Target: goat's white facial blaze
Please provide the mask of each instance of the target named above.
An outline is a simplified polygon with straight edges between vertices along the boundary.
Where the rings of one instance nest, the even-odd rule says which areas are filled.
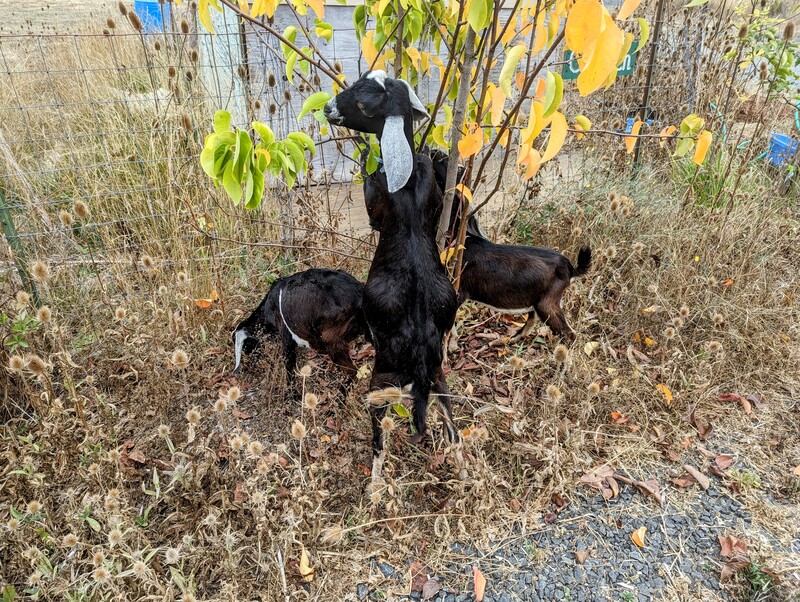
[[[283,322],[285,326],[290,334],[292,338],[298,346],[310,348],[309,342],[301,338],[295,334],[289,326],[285,318],[282,308],[282,294],[283,290],[281,289],[279,292],[279,311]]]
[[[340,113],[339,113],[336,101],[336,97],[334,96],[325,105],[327,110],[326,113],[328,119],[336,119],[341,117]]]
[[[234,371],[238,369],[241,361],[243,347],[244,341],[248,338],[249,334],[246,329],[236,330],[234,335],[235,341],[235,364]]]
[[[368,75],[367,73],[366,79],[370,79],[375,81],[385,89],[385,81],[388,76],[386,72],[382,70],[372,70]]]
[[[425,106],[418,97],[411,86],[407,81],[400,79],[395,81],[398,81],[405,85],[408,91],[410,102],[413,110],[416,111],[415,117],[419,119],[425,118],[429,118],[430,116]]]
[[[400,116],[390,116],[386,118],[380,143],[382,160],[384,164],[387,181],[388,193],[393,193],[403,188],[409,180],[413,170],[413,153],[406,138],[404,128],[404,119]]]

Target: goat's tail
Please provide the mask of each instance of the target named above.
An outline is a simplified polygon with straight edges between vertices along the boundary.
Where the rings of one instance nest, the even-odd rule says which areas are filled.
[[[577,267],[573,268],[571,277],[577,277],[585,274],[590,270],[592,256],[590,247],[583,247],[579,250],[577,262]]]

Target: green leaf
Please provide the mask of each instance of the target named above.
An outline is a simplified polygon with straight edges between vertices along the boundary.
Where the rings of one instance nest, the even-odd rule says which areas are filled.
[[[229,132],[231,124],[232,116],[228,111],[222,110],[217,110],[214,116],[214,131],[216,134],[220,134],[224,132]]]
[[[691,149],[694,141],[690,138],[680,138],[676,144],[676,147],[673,156],[678,157],[682,157],[686,155]]]
[[[547,118],[557,110],[561,102],[563,95],[563,80],[561,75],[556,72],[548,72],[546,78],[546,86],[543,117]]]
[[[288,134],[288,138],[297,142],[306,150],[309,152],[312,157],[316,155],[316,147],[313,140],[309,136],[303,132],[293,132]]]
[[[240,182],[235,178],[234,171],[234,162],[230,161],[227,166],[222,177],[222,184],[229,196],[236,205],[241,201],[242,195],[242,188]]]
[[[303,151],[301,144],[291,139],[287,139],[283,143],[286,150],[291,160],[294,174],[299,174],[303,169],[306,164]]]
[[[245,183],[244,199],[245,201],[245,207],[250,208],[251,199],[253,194],[254,186],[254,181],[253,170],[249,170],[246,176]]]
[[[332,94],[322,91],[313,94],[304,101],[301,111],[298,117],[298,120],[310,112],[320,109],[330,100]]]
[[[271,144],[275,141],[275,137],[273,132],[270,127],[262,122],[252,122],[251,126],[255,131],[258,135],[261,140],[261,144],[258,146],[267,146]]]
[[[509,51],[500,73],[499,82],[501,88],[508,98],[512,97],[511,81],[514,74],[521,59],[527,51],[527,47],[523,44],[517,44]]]
[[[211,178],[216,178],[215,165],[216,139],[216,134],[211,134],[206,137],[204,147],[200,155],[200,160],[203,171]]]
[[[401,403],[395,403],[391,405],[393,409],[397,415],[403,418],[409,418],[410,414],[407,408]]]
[[[268,166],[269,173],[275,177],[279,176],[282,168],[286,159],[285,154],[282,149],[275,147],[269,150],[272,158]]]
[[[252,154],[253,144],[248,133],[244,130],[239,130],[237,145],[237,149],[239,154],[238,161],[235,161],[234,174],[237,180],[241,181],[245,173],[247,166],[249,166],[252,161]]]
[[[85,520],[92,530],[96,532],[100,532],[101,530],[101,526],[99,522],[95,519],[91,517],[86,517]]]
[[[294,26],[289,26],[283,30],[283,34],[284,38],[288,39],[294,45],[297,34],[297,28]],[[288,46],[288,45],[281,41],[280,45],[284,58],[288,59],[289,52],[296,52]]]
[[[332,25],[319,19],[315,19],[315,27],[314,31],[317,36],[330,42],[333,36],[334,31]]]
[[[257,169],[252,171],[253,187],[251,194],[245,206],[248,209],[254,209],[260,206],[262,200],[265,181],[264,173],[263,169]]]
[[[353,21],[357,37],[360,41],[366,32],[366,27],[367,9],[366,4],[361,4],[354,9],[353,16]]]
[[[493,6],[493,0],[471,0],[467,17],[467,21],[475,32],[479,32],[488,26],[491,21]]]
[[[287,79],[290,84],[293,84],[294,72],[294,67],[296,63],[299,56],[296,52],[292,51],[291,50],[292,54],[288,58],[286,62],[285,69],[285,74]]]

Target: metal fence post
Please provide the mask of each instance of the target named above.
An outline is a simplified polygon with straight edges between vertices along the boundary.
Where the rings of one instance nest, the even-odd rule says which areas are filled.
[[[646,124],[649,111],[649,103],[653,77],[660,39],[662,27],[664,4],[664,0],[659,0],[657,7],[655,29],[651,49],[650,60],[647,71],[642,106],[643,115],[640,117]],[[634,167],[638,167],[640,162],[641,155],[642,141],[637,142],[633,161]]]
[[[0,186],[0,221],[5,236],[11,249],[20,279],[24,287],[30,294],[36,307],[40,306],[40,301],[38,291],[34,285],[26,266],[24,249],[21,243],[10,212],[7,206],[4,191]]]

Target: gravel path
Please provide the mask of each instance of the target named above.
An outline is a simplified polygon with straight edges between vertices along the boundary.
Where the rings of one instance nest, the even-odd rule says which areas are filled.
[[[472,602],[472,563],[479,565],[487,581],[485,602],[572,600],[580,602],[616,600],[640,602],[663,599],[665,590],[686,600],[728,600],[729,596],[720,587],[721,558],[719,536],[744,533],[762,549],[800,554],[800,536],[796,525],[789,550],[770,533],[754,525],[750,514],[742,504],[714,481],[708,491],[669,492],[664,509],[629,487],[622,489],[618,497],[608,502],[590,492],[580,492],[553,523],[528,536],[513,536],[492,546],[489,552],[458,544],[451,547],[454,557],[464,560],[448,567],[449,572],[434,576],[443,588],[430,599],[439,602]],[[408,583],[410,559],[404,567],[393,567],[376,559],[373,563],[371,584],[359,584],[356,596],[358,600],[387,600],[383,587],[392,580]],[[630,535],[643,525],[647,528],[644,548],[636,547]],[[420,600],[422,594],[415,592],[399,599]]]

